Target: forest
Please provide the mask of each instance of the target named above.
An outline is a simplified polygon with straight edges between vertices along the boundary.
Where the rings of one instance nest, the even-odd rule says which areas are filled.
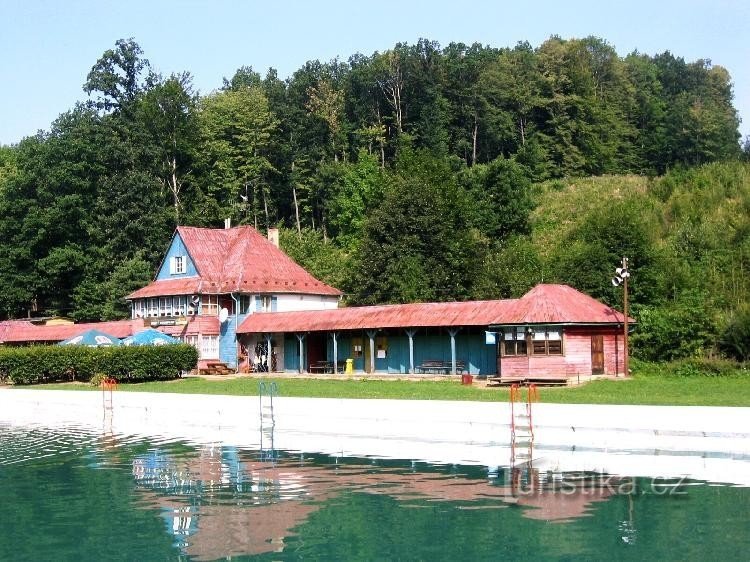
[[[623,255],[630,258],[632,314],[640,323],[633,339],[634,353],[647,360],[723,355],[746,360],[750,354],[750,145],[741,146],[729,72],[705,59],[689,62],[671,53],[621,55],[601,38],[567,39],[553,36],[536,48],[524,42],[508,48],[452,43],[445,47],[425,39],[367,55],[356,53],[347,60],[309,61],[286,79],[244,65],[212,92],[196,92],[189,72],[163,76],[152,66],[135,39],[120,39],[94,63],[82,88],[87,97],[35,135],[0,149],[0,319],[59,314],[82,320],[118,319],[129,314],[123,296],[152,280],[176,225],[222,227],[226,218],[261,229],[280,227],[283,249],[315,275],[345,292],[345,305],[518,297],[538,282],[565,282],[619,308],[623,293],[609,282]]]

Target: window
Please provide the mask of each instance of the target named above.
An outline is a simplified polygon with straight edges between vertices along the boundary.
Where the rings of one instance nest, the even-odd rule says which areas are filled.
[[[562,330],[559,328],[555,328],[548,326],[536,326],[533,332],[532,349],[533,355],[562,355]]]
[[[159,316],[172,316],[172,297],[159,297]]]
[[[147,317],[158,317],[159,314],[158,309],[158,298],[148,298],[148,312]]]
[[[185,316],[187,308],[187,300],[185,296],[174,296],[172,305],[173,307],[173,312],[175,316]]]
[[[273,312],[277,311],[277,303],[278,299],[276,296],[266,295],[255,295],[255,312]]]
[[[134,301],[133,302],[132,318],[136,319],[137,318],[142,318],[146,316],[146,309],[144,300],[139,299]]]
[[[218,295],[202,295],[201,302],[201,307],[200,314],[208,316],[213,315],[218,315],[219,310],[218,303]]]
[[[248,295],[239,295],[239,314],[247,314],[251,312],[252,300],[252,296]]]
[[[181,338],[183,342],[193,346],[195,348],[200,352],[199,339],[198,335],[187,335],[182,338]]]
[[[352,352],[353,358],[359,358],[363,357],[363,347],[362,338],[352,338]]]
[[[388,346],[387,337],[381,336],[382,337],[377,337],[375,342],[376,356],[377,359],[386,359],[388,351]]]
[[[170,274],[174,275],[185,274],[186,272],[186,256],[182,255],[178,256],[174,256],[170,258]]]
[[[527,344],[525,331],[525,327],[511,327],[504,330],[501,343],[501,354],[505,356],[523,356],[527,355]]]
[[[202,335],[200,339],[200,351],[201,359],[219,359],[219,337],[217,336]]]

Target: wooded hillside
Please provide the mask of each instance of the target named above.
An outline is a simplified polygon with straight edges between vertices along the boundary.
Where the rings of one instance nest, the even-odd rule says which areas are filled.
[[[287,80],[243,66],[215,92],[194,92],[189,72],[165,77],[154,70],[134,40],[120,40],[94,64],[83,87],[90,98],[59,117],[50,128],[11,147],[0,147],[0,318],[59,313],[87,320],[119,318],[127,312],[122,296],[151,280],[176,224],[222,227],[224,219],[258,227],[281,226],[284,249],[319,277],[345,290],[350,304],[517,296],[538,282],[565,282],[616,305],[620,296],[608,283],[622,255],[631,258],[634,312],[644,328],[638,344],[651,359],[690,355],[735,345],[718,343],[736,323],[747,326],[750,191],[728,71],[703,60],[688,62],[670,53],[618,55],[612,46],[597,38],[563,40],[554,36],[537,48],[451,44],[444,48],[428,40],[369,55],[355,54],[348,61],[308,62]],[[678,346],[668,345],[671,330],[687,330]],[[661,344],[646,340],[658,333]]]

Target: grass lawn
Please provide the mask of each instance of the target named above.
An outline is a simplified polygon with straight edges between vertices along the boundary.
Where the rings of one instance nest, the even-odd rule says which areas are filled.
[[[550,403],[731,406],[750,406],[750,377],[741,375],[720,377],[668,377],[637,375],[627,380],[602,380],[571,388],[540,388],[540,401]],[[463,386],[457,381],[416,381],[289,379],[276,379],[280,396],[307,397],[457,400],[482,401],[507,401],[509,392],[507,388],[485,388],[483,382],[470,386]],[[259,380],[275,380],[270,377],[266,379],[252,378],[241,378],[218,381],[190,378],[172,381],[125,384],[118,385],[119,391],[233,395],[257,395]],[[26,388],[55,389],[97,389],[87,384],[48,384]]]

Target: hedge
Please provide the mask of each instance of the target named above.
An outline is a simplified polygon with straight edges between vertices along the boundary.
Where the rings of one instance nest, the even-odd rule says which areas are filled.
[[[176,344],[174,345],[152,346],[90,347],[73,345],[59,346],[0,347],[0,381],[6,381],[15,384],[32,384],[59,381],[88,381],[99,373],[122,382],[131,381],[164,380],[178,378],[182,372],[189,371],[197,367],[198,351],[189,344]]]

